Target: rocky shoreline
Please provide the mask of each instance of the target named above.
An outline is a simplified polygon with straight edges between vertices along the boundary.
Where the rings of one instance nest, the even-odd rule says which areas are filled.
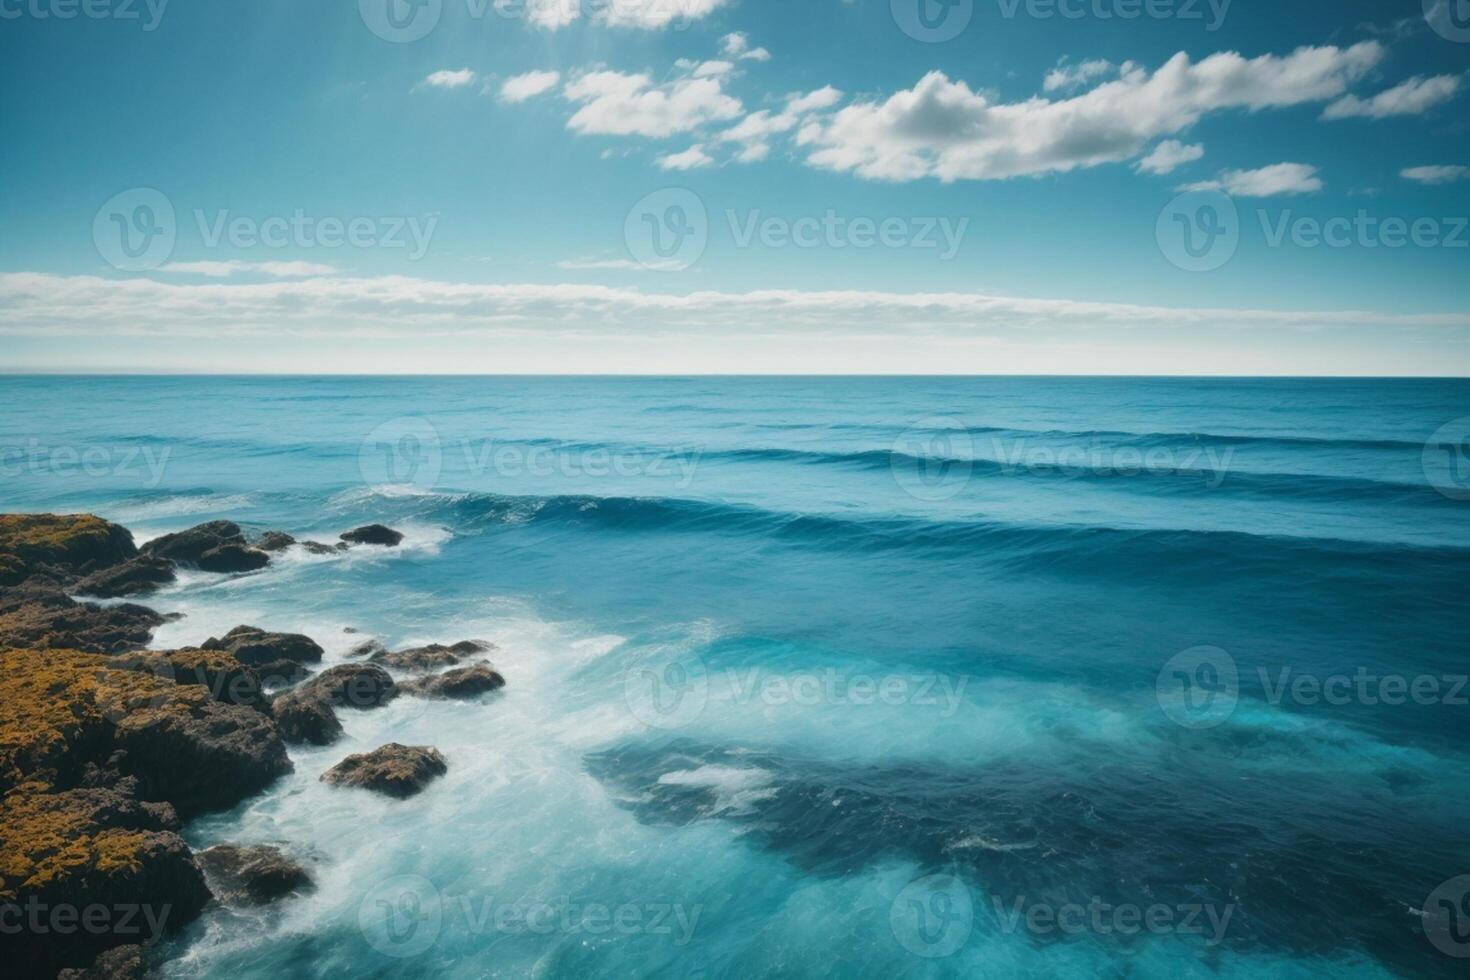
[[[348,531],[332,546],[270,531],[251,542],[236,524],[218,520],[136,546],[127,529],[90,515],[0,515],[0,926],[0,960],[26,977],[140,977],[146,975],[151,943],[195,920],[211,902],[242,906],[268,903],[312,887],[310,873],[280,848],[256,844],[221,844],[195,855],[180,835],[183,822],[201,814],[228,810],[293,771],[288,745],[330,745],[344,734],[338,711],[372,710],[401,697],[473,699],[504,687],[505,679],[481,658],[494,646],[474,640],[395,651],[371,639],[352,650],[353,661],[320,670],[323,648],[308,637],[243,625],[196,648],[149,650],[154,629],[172,618],[131,602],[100,604],[73,596],[113,600],[147,595],[176,580],[178,567],[222,575],[258,571],[289,546],[316,553],[399,545],[403,535],[379,524]],[[322,782],[406,799],[446,772],[449,762],[433,747],[387,744],[369,753],[349,755],[322,776]]]

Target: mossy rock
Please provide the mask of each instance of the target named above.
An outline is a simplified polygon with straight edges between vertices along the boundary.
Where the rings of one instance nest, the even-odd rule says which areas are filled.
[[[138,554],[130,532],[124,528],[91,515],[0,514],[0,584],[15,585],[37,570],[46,570],[73,577],[128,560]]]

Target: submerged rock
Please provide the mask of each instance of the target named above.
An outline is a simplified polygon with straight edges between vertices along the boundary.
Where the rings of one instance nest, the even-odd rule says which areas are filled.
[[[73,587],[74,591],[80,594],[102,598],[111,598],[152,593],[160,587],[176,580],[175,566],[171,560],[144,556],[141,556],[93,573],[79,580]]]
[[[347,549],[348,545],[345,542],[337,545],[329,545],[314,541],[304,541],[301,545],[309,554],[322,555],[334,554]]]
[[[282,739],[291,744],[308,744],[322,746],[331,744],[343,735],[343,728],[332,706],[324,697],[310,691],[295,690],[285,692],[275,698],[272,704],[272,712]]]
[[[502,675],[485,664],[469,667],[452,670],[442,674],[403,682],[399,687],[401,693],[433,699],[469,699],[498,690],[506,685]]]
[[[397,547],[405,537],[402,533],[380,524],[373,524],[358,528],[340,535],[340,539],[351,544],[364,544],[388,547]]]
[[[348,651],[348,657],[363,657],[376,658],[379,654],[388,654],[387,648],[379,641],[375,639],[361,642]]]
[[[254,546],[261,551],[269,553],[283,551],[296,543],[296,539],[292,536],[283,532],[275,531],[268,531],[261,535],[256,541]]]
[[[397,687],[392,677],[379,665],[357,663],[334,666],[297,688],[302,695],[319,697],[334,707],[368,709],[385,705],[397,695]]]
[[[322,781],[332,784],[372,790],[399,799],[410,797],[422,791],[429,782],[447,773],[447,763],[441,753],[431,747],[411,747],[391,742],[369,753],[349,756],[321,776]]]
[[[413,672],[427,672],[462,664],[468,657],[494,649],[492,644],[472,640],[457,643],[449,646],[434,644],[392,652],[382,650],[371,655],[370,660],[392,668]]]
[[[265,845],[243,846],[225,844],[211,847],[197,854],[197,859],[216,898],[224,904],[246,906],[267,904],[292,893],[308,890],[314,886],[311,877],[303,867],[285,855],[279,848]]]

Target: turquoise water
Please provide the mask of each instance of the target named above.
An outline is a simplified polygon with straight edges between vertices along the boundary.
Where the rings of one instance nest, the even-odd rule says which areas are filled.
[[[189,575],[150,604],[186,616],[158,632],[157,646],[195,643],[242,623],[311,634],[335,661],[365,633],[396,644],[488,638],[509,688],[483,705],[397,701],[380,711],[343,714],[348,738],[331,748],[293,751],[297,772],[260,797],[189,827],[193,843],[283,841],[310,860],[320,888],[263,914],[212,912],[168,947],[175,976],[896,976],[1361,977],[1462,975],[1457,931],[1425,929],[1434,889],[1470,869],[1470,708],[1453,695],[1467,664],[1470,468],[1462,468],[1470,382],[1078,379],[309,379],[0,377],[0,506],[9,511],[89,510],[129,526],[139,540],[216,518],[323,539],[372,520],[406,531],[403,549],[314,558],[293,550],[258,575]],[[327,788],[316,777],[344,755],[389,741],[438,746],[450,761],[449,776],[407,803]],[[1394,704],[1388,678],[1437,682],[1437,695]]]

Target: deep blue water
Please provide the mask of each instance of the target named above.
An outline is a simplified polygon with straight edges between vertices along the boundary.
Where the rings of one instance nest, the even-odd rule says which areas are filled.
[[[258,799],[189,827],[193,841],[285,841],[312,861],[319,890],[261,915],[213,912],[169,947],[177,976],[790,976],[1463,977],[1470,903],[1438,886],[1470,871],[1470,690],[1456,684],[1470,669],[1470,381],[1036,379],[316,379],[0,377],[0,509],[91,511],[129,526],[139,540],[220,517],[309,539],[379,520],[409,533],[403,549],[316,559],[293,551],[259,575],[189,576],[150,603],[186,617],[159,632],[157,646],[196,643],[242,622],[312,634],[336,660],[365,633],[396,643],[488,638],[510,686],[485,705],[397,703],[344,718],[349,738],[330,748],[292,752],[298,772]],[[414,801],[393,802],[320,786],[316,776],[346,754],[390,741],[439,746],[451,773]]]

